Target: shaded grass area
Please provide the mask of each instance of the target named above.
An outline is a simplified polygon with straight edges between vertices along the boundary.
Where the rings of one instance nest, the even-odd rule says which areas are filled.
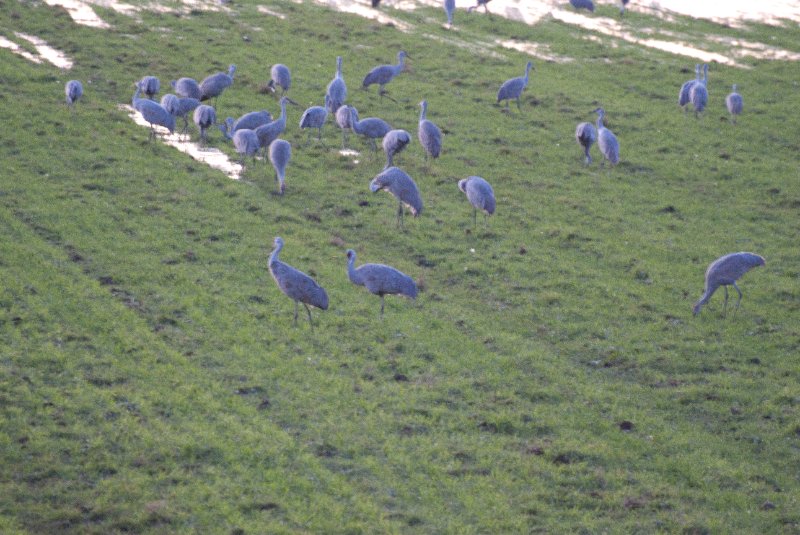
[[[77,59],[72,77],[88,80],[86,98],[74,115],[60,106],[64,76],[5,53],[0,68],[7,119],[0,198],[2,227],[2,451],[0,527],[9,532],[526,532],[583,531],[790,532],[798,528],[797,266],[797,122],[785,121],[797,103],[793,64],[759,63],[753,71],[713,68],[710,112],[698,121],[675,110],[675,94],[693,62],[627,45],[606,47],[573,38],[577,30],[552,22],[529,28],[488,16],[466,19],[460,38],[503,36],[540,40],[577,61],[567,64],[538,63],[520,113],[503,114],[493,104],[498,80],[520,75],[525,56],[505,50],[503,59],[472,55],[465,49],[423,46],[409,34],[310,6],[278,2],[286,21],[258,14],[245,2],[228,14],[140,15],[141,21],[105,11],[112,33],[76,27],[62,11],[16,3],[3,23],[43,37]],[[303,106],[319,103],[341,54],[351,97],[363,116],[380,116],[414,133],[420,99],[429,100],[429,116],[445,133],[445,154],[428,168],[416,142],[397,159],[422,189],[426,212],[397,233],[393,199],[366,187],[384,163],[353,137],[360,161],[338,155],[338,133],[328,125],[323,146],[300,147],[299,109],[291,109],[286,137],[296,145],[284,199],[275,197],[271,171],[260,163],[236,183],[160,144],[152,144],[116,105],[129,101],[134,79],[153,73],[165,80],[238,66],[236,82],[219,101],[218,116],[277,106],[259,90],[275,61],[293,67],[291,96]],[[768,265],[743,278],[744,302],[737,316],[720,317],[721,295],[696,319],[689,314],[707,264],[722,253],[744,249],[764,254]],[[292,303],[275,288],[265,266],[273,236],[287,240],[282,259],[313,275],[329,290],[331,310],[314,314],[318,327],[291,326]],[[423,290],[416,302],[387,298],[386,321],[378,322],[378,299],[346,281],[344,250],[354,246],[364,261],[387,262],[414,276]],[[623,146],[618,168],[582,167],[573,127],[601,104]],[[410,51],[412,68],[388,87],[397,104],[358,90],[361,73],[392,59],[399,47]],[[498,214],[476,228],[456,181],[471,173],[490,179],[498,196]],[[733,81],[750,88],[739,127],[729,126],[721,101]],[[438,35],[448,34],[425,20],[434,10],[397,15]],[[325,22],[311,28],[303,18]]]

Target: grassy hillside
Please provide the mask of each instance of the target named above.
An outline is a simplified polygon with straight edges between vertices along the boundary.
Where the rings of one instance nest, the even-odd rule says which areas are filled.
[[[800,533],[800,438],[798,245],[800,123],[797,63],[739,59],[748,69],[711,65],[709,110],[699,120],[676,109],[677,88],[693,74],[694,61],[601,37],[549,19],[532,28],[496,17],[457,13],[457,33],[442,29],[442,11],[389,12],[415,27],[411,33],[305,3],[271,2],[285,20],[259,12],[256,3],[243,0],[224,12],[138,13],[136,18],[97,8],[112,30],[76,26],[64,11],[37,3],[0,0],[0,33],[11,38],[15,30],[40,37],[75,59],[69,73],[0,50],[0,101],[5,122],[0,147],[0,277],[0,530],[4,533],[494,533],[573,532]],[[218,102],[219,117],[265,108],[276,114],[276,99],[259,91],[277,61],[294,73],[286,137],[294,146],[284,197],[275,196],[272,169],[260,161],[238,182],[160,143],[152,142],[118,105],[130,102],[134,80],[149,73],[161,77],[163,93],[177,76],[201,77],[236,63],[236,80]],[[444,131],[444,154],[428,167],[417,140],[394,161],[418,182],[426,207],[397,231],[394,198],[367,188],[384,161],[352,136],[359,157],[339,155],[339,129],[326,125],[324,144],[303,145],[307,134],[296,127],[303,107],[321,102],[341,54],[350,98],[362,116],[378,116],[415,134],[420,99],[429,100],[428,117]],[[311,274],[329,291],[330,310],[313,312],[315,327],[292,323],[293,304],[273,283],[265,264],[275,235],[287,241],[281,259]],[[691,315],[709,261],[739,249],[757,252],[768,262],[741,279],[742,309],[723,318],[721,290],[697,318]],[[415,277],[422,291],[415,302],[387,296],[385,320],[378,319],[379,299],[346,279],[346,248],[357,249],[360,262],[386,262]],[[499,82],[523,74],[528,55],[481,44],[498,38],[534,41],[574,62],[537,64],[519,112],[504,113],[493,103]],[[752,26],[742,31],[684,18],[667,23],[629,12],[633,30],[660,25],[693,39],[712,32],[800,51],[797,29]],[[622,162],[616,167],[584,166],[573,128],[600,105],[621,144]],[[498,203],[496,215],[473,229],[471,208],[455,183],[474,173],[493,183]],[[396,103],[359,89],[361,77],[375,64],[392,62],[399,48],[410,53],[410,68],[387,87]],[[729,124],[723,98],[735,82],[745,98],[745,112],[736,126]],[[85,97],[72,114],[63,103],[63,85],[70,77],[84,80]],[[211,143],[236,156],[215,131]],[[597,16],[616,16],[614,6],[602,6]]]

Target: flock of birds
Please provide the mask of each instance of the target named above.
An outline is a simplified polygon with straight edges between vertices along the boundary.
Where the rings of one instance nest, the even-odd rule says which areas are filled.
[[[280,88],[280,115],[275,120],[267,110],[249,112],[235,120],[231,116],[219,124],[216,113],[217,101],[224,91],[234,83],[235,65],[230,65],[227,72],[217,72],[199,82],[186,76],[170,82],[174,92],[165,94],[158,103],[154,99],[160,90],[160,80],[154,76],[146,76],[136,82],[131,104],[151,126],[149,140],[158,136],[154,126],[161,126],[174,134],[177,119],[183,119],[182,135],[187,133],[189,112],[198,128],[201,144],[206,142],[208,130],[216,125],[244,160],[263,152],[273,166],[279,194],[284,195],[286,167],[291,158],[291,143],[279,137],[286,129],[286,105],[297,104],[285,95],[291,86],[291,71],[286,65],[276,64],[271,67],[268,89],[275,92]],[[386,157],[386,166],[370,183],[371,192],[388,191],[398,200],[397,225],[403,227],[404,205],[415,218],[422,212],[423,202],[417,185],[407,173],[394,165],[393,160],[411,141],[410,132],[393,128],[384,120],[374,117],[360,119],[356,108],[346,104],[347,88],[342,72],[342,56],[337,58],[335,75],[326,88],[323,106],[311,106],[302,115],[299,123],[300,129],[316,129],[318,141],[329,114],[342,130],[343,149],[347,145],[346,131],[351,131],[368,139],[373,151],[377,151],[375,141],[380,138]],[[297,322],[299,302],[307,309],[309,324],[313,326],[309,305],[325,310],[329,307],[327,292],[312,277],[278,259],[285,242],[276,236],[268,262],[268,268],[279,289],[295,302],[294,322]],[[346,252],[348,276],[352,283],[363,286],[381,299],[380,317],[384,317],[384,295],[402,295],[415,300],[418,290],[413,278],[388,265],[371,263],[355,267],[356,252],[349,248]],[[704,294],[692,307],[695,316],[721,285],[725,292],[723,313],[727,310],[728,286],[732,285],[739,295],[736,305],[737,310],[743,295],[736,281],[752,268],[765,265],[764,257],[748,252],[726,254],[712,262],[706,270]],[[578,123],[575,133],[576,142],[583,148],[586,165],[591,164],[590,148],[596,143],[604,159],[615,166],[620,160],[619,143],[614,133],[604,126],[605,109],[597,108],[596,126],[589,122]],[[458,181],[458,186],[473,207],[473,225],[477,225],[477,211],[483,211],[484,217],[494,214],[496,203],[493,189],[489,182],[477,175]],[[684,83],[679,90],[678,104],[685,111],[690,103],[694,108],[696,117],[703,112],[708,102],[708,65],[695,65],[695,78]],[[442,146],[442,135],[439,126],[427,119],[427,101],[422,99],[417,135],[424,152],[425,160],[439,158]],[[407,53],[401,50],[397,55],[397,63],[378,66],[369,71],[362,81],[362,89],[378,84],[378,96],[390,98],[385,86],[404,70]],[[514,99],[521,112],[520,98],[528,83],[533,63],[528,61],[523,75],[503,82],[497,93],[497,106],[505,100],[505,111],[509,111],[509,102]],[[733,124],[743,108],[743,99],[733,84],[733,91],[725,98]],[[83,86],[79,80],[69,80],[65,86],[66,102],[71,109],[83,94]],[[595,10],[591,0],[569,0],[574,7]],[[443,0],[448,23],[452,24],[454,0]],[[490,0],[478,0],[476,7],[487,4]],[[623,13],[628,0],[622,0]],[[202,104],[213,99],[214,105]],[[373,0],[376,8],[380,0]]]

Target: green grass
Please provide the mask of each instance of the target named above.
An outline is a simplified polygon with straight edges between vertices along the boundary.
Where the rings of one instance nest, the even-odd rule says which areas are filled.
[[[709,111],[700,121],[676,109],[677,89],[692,76],[695,61],[604,38],[599,43],[579,38],[585,32],[549,19],[532,28],[495,17],[457,15],[458,39],[482,43],[500,37],[536,41],[575,61],[560,64],[538,61],[520,113],[503,114],[493,103],[499,82],[523,74],[526,55],[495,47],[496,57],[417,36],[422,33],[445,37],[440,9],[390,14],[416,26],[413,34],[307,4],[275,2],[285,20],[258,13],[254,2],[232,3],[230,13],[140,14],[135,18],[96,8],[114,29],[105,31],[75,25],[65,12],[36,3],[6,2],[0,13],[0,34],[12,39],[14,30],[39,36],[76,60],[69,73],[0,50],[0,98],[4,120],[0,190],[0,348],[0,531],[6,533],[490,533],[573,532],[796,533],[800,530],[800,422],[798,388],[798,177],[797,64],[740,59],[750,70],[711,65]],[[133,81],[148,73],[167,81],[183,75],[198,77],[237,64],[236,82],[219,101],[220,117],[278,106],[260,91],[274,62],[292,67],[291,97],[303,106],[319,104],[341,54],[351,101],[363,116],[379,116],[415,134],[419,100],[429,100],[428,117],[445,131],[443,156],[427,169],[416,141],[395,160],[420,186],[426,210],[397,232],[394,199],[367,189],[384,162],[353,137],[361,163],[337,154],[339,129],[326,126],[326,146],[304,144],[297,108],[290,108],[286,137],[295,145],[284,198],[275,197],[272,170],[258,164],[238,183],[162,144],[152,143],[118,105],[130,102]],[[690,305],[701,295],[704,269],[715,257],[738,249],[762,253],[768,264],[741,279],[744,298],[739,314],[722,317],[720,294],[694,319]],[[284,260],[311,274],[329,291],[329,311],[314,310],[315,328],[292,324],[293,305],[272,282],[265,261],[275,235],[285,238]],[[416,278],[422,290],[416,302],[387,297],[385,321],[378,320],[379,299],[347,281],[345,249],[356,248],[360,262],[387,262]],[[622,163],[615,168],[585,167],[572,132],[599,105],[621,143]],[[712,32],[800,51],[796,31],[756,25],[740,31],[682,17],[672,24],[630,13],[632,23],[697,36]],[[473,230],[471,210],[455,182],[474,173],[492,182],[498,199],[497,215]],[[361,76],[375,64],[390,62],[401,47],[410,53],[410,69],[387,87],[398,104],[359,90]],[[746,108],[736,128],[728,123],[723,100],[733,82],[740,85]],[[69,78],[83,79],[86,95],[73,114],[63,104],[63,85]]]

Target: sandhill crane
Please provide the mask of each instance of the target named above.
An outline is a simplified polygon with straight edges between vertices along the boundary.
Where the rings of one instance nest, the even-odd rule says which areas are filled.
[[[579,145],[583,147],[585,156],[585,161],[586,165],[591,164],[592,160],[590,153],[590,148],[597,140],[597,131],[592,123],[588,122],[582,122],[577,125],[575,133],[575,138]]]
[[[363,80],[362,85],[362,89],[367,89],[371,84],[379,84],[379,95],[382,97],[387,94],[384,86],[393,80],[392,79],[403,71],[404,67],[404,60],[408,56],[406,52],[401,50],[397,55],[397,65],[383,65],[377,66],[370,70]]]
[[[387,162],[383,169],[385,169],[393,166],[393,157],[404,149],[411,142],[411,136],[407,131],[400,129],[390,130],[382,139],[382,146],[387,158]]]
[[[347,105],[342,105],[336,112],[335,116],[337,125],[339,126],[342,131],[342,149],[346,149],[346,130],[352,130],[351,117],[351,110],[354,112],[356,120],[358,119],[358,112],[354,107]]]
[[[455,11],[455,0],[444,0],[443,6],[445,11],[448,23],[448,27],[452,27],[454,13]]]
[[[418,138],[424,150],[426,163],[429,156],[434,159],[439,157],[441,149],[441,132],[437,125],[426,119],[427,107],[427,101],[423,100],[419,104],[421,108],[418,126]]]
[[[604,126],[603,122],[605,113],[603,108],[598,108],[594,111],[598,114],[597,125],[597,140],[598,146],[605,159],[609,161],[612,165],[616,165],[619,161],[619,143],[614,133]]]
[[[532,62],[528,60],[526,67],[526,71],[524,76],[510,79],[505,81],[498,90],[497,97],[497,104],[504,100],[506,101],[505,109],[509,110],[509,102],[511,99],[515,99],[519,110],[521,111],[520,102],[520,98],[523,91],[527,86],[529,79],[529,74],[531,69],[534,68]]]
[[[139,97],[141,90],[140,86],[137,82],[135,92],[132,98],[132,107],[139,112],[146,121],[150,123],[151,129],[148,139],[151,140],[156,137],[155,125],[163,126],[172,134],[175,128],[175,117],[172,115],[159,104],[149,99]]]
[[[488,4],[490,0],[477,0],[477,2],[475,6],[468,7],[470,8],[466,11],[471,12],[481,6],[483,6],[486,14],[487,13],[488,15],[488,9],[487,4]]]
[[[253,129],[242,128],[242,129],[236,130],[232,137],[232,141],[236,152],[242,156],[241,163],[244,168],[245,162],[247,156],[252,156],[255,163],[255,156],[260,148],[258,137]]]
[[[227,139],[231,139],[235,132],[241,129],[249,129],[253,130],[272,121],[273,119],[270,113],[264,110],[247,113],[235,120],[231,117],[226,118],[225,123],[218,126]]]
[[[291,85],[291,74],[289,69],[286,65],[280,64],[276,64],[272,66],[270,71],[271,79],[268,84],[268,88],[273,92],[276,92],[276,86],[281,87],[281,98],[288,91]]]
[[[695,117],[698,117],[700,113],[704,111],[708,101],[707,80],[708,82],[708,64],[704,64],[704,78],[691,86],[690,91],[690,100],[695,110]]]
[[[207,77],[200,82],[200,91],[201,93],[200,100],[203,101],[213,98],[215,99],[215,107],[218,98],[226,88],[230,87],[233,83],[236,66],[231,63],[227,73],[222,72],[218,72]]]
[[[723,309],[723,315],[727,307],[728,295],[727,285],[732,285],[740,295],[735,305],[737,311],[743,294],[735,282],[751,269],[765,264],[765,260],[762,256],[748,252],[738,252],[725,255],[712,262],[708,267],[705,274],[705,287],[703,295],[693,306],[693,314],[697,315],[701,309],[710,299],[719,286],[723,286],[725,293],[725,298]]]
[[[201,91],[200,84],[192,78],[187,77],[183,77],[170,82],[171,86],[174,90],[177,96],[185,98],[192,98],[200,100],[202,92]]]
[[[72,110],[75,103],[82,97],[83,93],[83,87],[81,82],[77,80],[69,80],[65,85],[65,91],[66,103]]]
[[[152,99],[159,92],[160,88],[160,81],[157,77],[153,76],[145,76],[140,80],[139,84],[143,93],[150,99]]]
[[[742,112],[743,108],[743,99],[741,95],[737,92],[737,85],[733,84],[732,88],[732,92],[726,97],[726,105],[731,117],[733,124],[736,124],[736,117]]]
[[[328,98],[327,108],[330,113],[336,113],[339,108],[344,104],[347,96],[347,90],[342,73],[342,56],[337,56],[337,66],[335,76],[329,83],[326,90],[326,94]]]
[[[356,252],[349,248],[346,253],[348,277],[352,283],[363,286],[373,294],[380,296],[381,302],[380,317],[383,318],[384,308],[384,295],[403,295],[411,299],[415,299],[417,295],[417,286],[412,278],[398,270],[388,265],[371,263],[363,264],[355,269]]]
[[[381,190],[385,190],[389,192],[397,198],[398,202],[397,222],[398,226],[403,227],[403,205],[408,206],[413,216],[418,217],[423,209],[423,205],[419,190],[416,184],[408,174],[396,167],[389,167],[373,178],[370,184],[370,190],[374,193]]]
[[[476,225],[477,211],[481,209],[484,213],[485,221],[487,215],[492,215],[495,211],[496,203],[492,187],[484,178],[477,176],[471,176],[465,179],[459,180],[458,185],[459,189],[466,194],[467,198],[474,208],[473,213],[473,224]]]
[[[282,292],[295,302],[294,324],[297,325],[298,309],[298,302],[302,302],[308,313],[309,324],[313,327],[312,317],[308,304],[324,310],[328,309],[328,297],[326,291],[313,280],[310,276],[279,260],[278,256],[284,245],[283,238],[277,237],[274,240],[274,248],[269,257],[268,263],[270,272],[277,285]]]
[[[285,189],[285,169],[291,157],[291,146],[288,141],[281,139],[275,139],[269,146],[268,156],[276,172],[275,180],[278,185],[279,194],[283,196]]]
[[[200,139],[203,144],[206,142],[206,132],[208,128],[216,124],[216,111],[212,106],[206,105],[199,105],[194,111],[193,118],[196,125],[197,125],[200,132]]]
[[[392,128],[387,122],[379,118],[369,117],[359,121],[356,109],[350,106],[350,125],[354,133],[361,135],[369,139],[374,153],[377,149],[375,139],[382,139]]]
[[[266,151],[270,144],[282,134],[286,127],[286,105],[292,101],[287,97],[280,97],[281,114],[278,118],[270,122],[256,128],[255,131],[258,136],[260,144]]]
[[[569,0],[569,2],[576,10],[581,9],[585,9],[591,12],[594,12],[595,8],[594,4],[592,0]]]
[[[325,98],[325,106],[313,106],[306,109],[302,115],[299,123],[300,129],[311,129],[316,128],[318,131],[318,140],[321,141],[321,131],[327,118],[330,98],[326,93]],[[306,145],[310,144],[311,132],[309,132]]]
[[[683,83],[679,92],[679,96],[678,103],[681,108],[686,112],[686,107],[690,102],[690,93],[692,86],[700,81],[700,75],[701,65],[696,63],[695,68],[695,79],[689,80]]]
[[[184,127],[180,133],[184,134],[188,131],[188,120],[187,115],[201,105],[199,99],[185,97],[181,98],[171,93],[167,93],[161,97],[161,105],[170,113],[177,118],[183,118]]]

